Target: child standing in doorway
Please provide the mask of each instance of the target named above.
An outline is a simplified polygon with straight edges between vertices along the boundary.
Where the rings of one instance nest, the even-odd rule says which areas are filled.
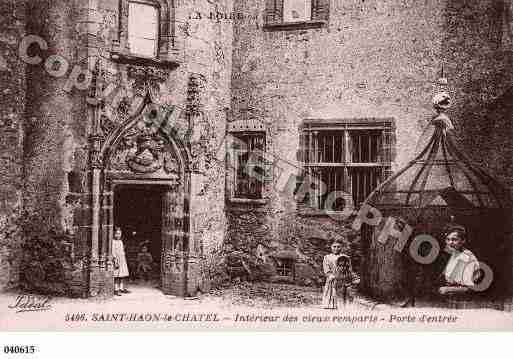
[[[124,286],[124,279],[129,276],[129,273],[125,254],[124,245],[122,239],[122,232],[121,228],[117,227],[115,229],[113,242],[112,245],[112,250],[114,266],[114,294],[119,296],[123,293],[131,293]]]
[[[142,279],[149,280],[151,277],[151,273],[153,266],[153,260],[152,256],[148,251],[148,249],[146,245],[141,246],[141,250],[138,254],[137,258],[138,264],[137,270],[139,278]]]

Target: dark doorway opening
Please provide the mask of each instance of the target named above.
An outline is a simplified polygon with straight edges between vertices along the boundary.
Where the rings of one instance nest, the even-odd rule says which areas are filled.
[[[115,187],[114,196],[114,224],[122,228],[124,240],[125,252],[130,273],[129,280],[140,283],[160,284],[161,278],[162,229],[163,194],[166,190],[166,186],[150,184],[120,184]],[[147,247],[147,252],[151,254],[152,260],[149,271],[147,265],[144,266],[146,270],[142,270],[142,262],[148,263],[148,256],[142,255],[143,247]]]

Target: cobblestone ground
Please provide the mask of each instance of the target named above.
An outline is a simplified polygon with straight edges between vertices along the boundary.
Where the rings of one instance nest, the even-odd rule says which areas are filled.
[[[321,306],[322,298],[322,288],[305,287],[296,285],[272,283],[258,283],[240,282],[229,288],[221,290],[214,290],[208,295],[211,297],[218,297],[235,305],[242,305],[246,306],[270,309],[283,308],[317,308]],[[349,309],[372,309],[379,304],[363,298],[359,296],[354,296],[349,299],[344,308]]]

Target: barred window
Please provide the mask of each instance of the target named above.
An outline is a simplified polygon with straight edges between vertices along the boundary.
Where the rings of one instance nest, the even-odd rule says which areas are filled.
[[[375,122],[363,120],[359,122],[354,120],[347,123],[335,123],[327,124],[314,121],[305,124],[301,132],[302,160],[304,169],[302,183],[307,179],[318,192],[309,198],[308,193],[302,202],[315,210],[325,209],[327,196],[334,191],[342,191],[351,195],[354,205],[359,206],[366,198],[391,172],[391,167],[393,132],[391,120]],[[343,198],[338,198],[335,202],[327,206],[329,210],[340,211],[347,205]],[[321,192],[321,182],[325,185],[325,191]]]
[[[259,173],[260,175],[255,176],[250,173],[246,167],[251,156],[252,162],[258,159],[256,153],[265,151],[265,132],[240,132],[233,135],[238,141],[234,144],[235,168],[235,172],[234,197],[242,199],[262,199],[262,194],[263,184],[262,179],[265,173]],[[252,170],[259,172],[263,171],[264,165],[260,166],[257,164],[252,164]]]
[[[329,12],[329,0],[266,0],[265,17],[265,22],[267,26],[282,25],[313,23],[317,22],[319,24],[326,22],[328,20]]]
[[[128,18],[128,40],[130,52],[134,54],[150,57],[158,57],[159,30],[160,23],[158,8],[152,4],[133,1],[129,1]]]
[[[294,260],[290,258],[277,258],[276,261],[276,271],[278,276],[289,277],[294,277]]]

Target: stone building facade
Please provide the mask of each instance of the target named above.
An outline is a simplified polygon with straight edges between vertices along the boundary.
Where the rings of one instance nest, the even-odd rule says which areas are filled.
[[[302,183],[295,175],[314,174],[327,184],[327,190],[348,192],[343,202],[332,202],[355,210],[376,184],[409,161],[415,152],[417,141],[432,114],[431,101],[438,77],[447,76],[455,107],[450,112],[466,150],[493,173],[511,187],[511,67],[513,44],[512,7],[508,1],[479,0],[311,0],[302,8],[287,0],[38,0],[34,1],[4,0],[1,5],[0,74],[2,81],[1,127],[3,132],[0,212],[3,228],[0,255],[0,287],[7,288],[19,284],[22,244],[31,241],[19,220],[29,218],[32,229],[65,231],[71,239],[68,246],[71,260],[66,276],[71,296],[111,295],[113,282],[110,246],[114,226],[121,225],[127,233],[140,231],[123,208],[132,196],[161,210],[153,224],[160,228],[161,274],[164,291],[180,295],[193,294],[201,285],[202,264],[210,253],[222,252],[234,277],[238,269],[251,277],[311,285],[322,282],[320,263],[332,239],[343,237],[358,269],[361,245],[358,234],[351,229],[351,210],[334,219],[321,211],[329,200],[320,192],[297,197]],[[131,18],[138,15],[134,3],[156,9],[157,21],[152,56],[133,53]],[[270,165],[255,179],[242,170],[248,162],[248,149],[263,150]]]
[[[257,120],[266,124],[266,148],[277,157],[299,169],[309,159],[301,158],[302,135],[311,136],[312,131],[305,132],[305,128],[317,127],[321,132],[328,122],[332,129],[350,129],[349,143],[364,139],[350,134],[377,128],[383,136],[380,162],[386,166],[379,177],[381,181],[413,158],[419,138],[433,114],[430,99],[437,90],[436,80],[443,75],[449,79],[449,90],[455,102],[449,114],[467,151],[488,170],[504,182],[511,184],[511,172],[504,172],[498,167],[509,169],[511,141],[505,137],[511,126],[505,123],[510,116],[498,101],[506,102],[511,83],[511,71],[507,69],[511,60],[511,8],[509,2],[485,1],[342,1],[314,2],[329,7],[329,15],[307,23],[292,25],[282,22],[283,14],[266,11],[270,6],[281,2],[240,1],[235,3],[234,11],[267,16],[258,24],[235,24],[232,79],[232,111],[234,121]],[[284,179],[276,176],[269,183],[264,203],[244,204],[228,203],[228,240],[245,251],[255,253],[293,251],[296,262],[296,274],[308,282],[315,281],[315,274],[320,272],[320,257],[327,251],[330,240],[345,232],[348,242],[346,250],[352,254],[357,268],[362,244],[359,235],[347,229],[351,219],[336,221],[305,208],[278,183]],[[354,202],[360,202],[373,186],[366,188],[362,197],[355,186],[359,176],[356,165],[348,168],[343,189],[353,195]],[[496,161],[488,161],[482,156],[484,147]],[[324,162],[336,162],[328,155]],[[312,150],[307,138],[306,143],[307,151]],[[490,136],[502,137],[490,141]]]

